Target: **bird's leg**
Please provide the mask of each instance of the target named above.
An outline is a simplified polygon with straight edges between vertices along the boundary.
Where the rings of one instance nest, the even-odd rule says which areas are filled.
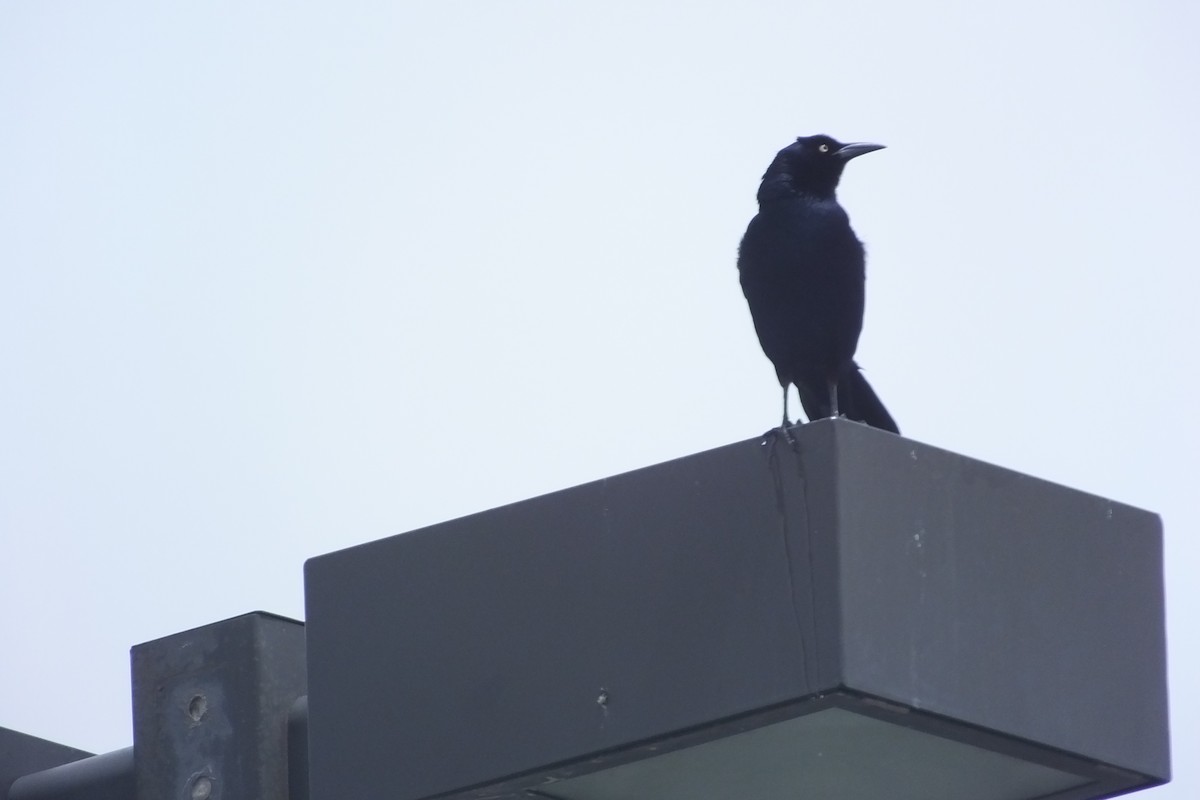
[[[829,400],[830,410],[830,417],[835,418],[839,417],[838,396],[838,380],[834,378],[828,381]]]
[[[783,416],[781,426],[778,432],[781,434],[788,445],[794,447],[796,443],[790,430],[791,426],[788,410],[788,383],[783,386]]]

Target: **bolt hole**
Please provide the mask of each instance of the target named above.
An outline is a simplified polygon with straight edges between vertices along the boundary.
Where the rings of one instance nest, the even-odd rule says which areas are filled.
[[[193,721],[198,722],[205,716],[208,706],[206,697],[200,693],[191,698],[188,705],[187,712],[190,717]]]
[[[191,800],[207,800],[212,796],[213,790],[213,782],[210,777],[201,775],[195,778],[191,785],[190,794]]]

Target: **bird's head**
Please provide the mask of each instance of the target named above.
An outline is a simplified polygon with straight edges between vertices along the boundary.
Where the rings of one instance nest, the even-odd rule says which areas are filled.
[[[851,158],[885,148],[883,145],[868,143],[842,143],[829,136],[823,134],[807,137],[799,137],[795,142],[780,150],[764,175],[759,194],[759,200],[780,196],[803,194],[818,197],[833,197],[845,165]]]

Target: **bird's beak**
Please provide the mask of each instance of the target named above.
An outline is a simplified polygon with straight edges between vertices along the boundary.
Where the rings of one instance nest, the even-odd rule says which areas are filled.
[[[885,148],[885,146],[880,144],[868,143],[859,142],[861,143],[850,143],[844,145],[836,151],[836,155],[843,161],[847,161],[858,156]]]

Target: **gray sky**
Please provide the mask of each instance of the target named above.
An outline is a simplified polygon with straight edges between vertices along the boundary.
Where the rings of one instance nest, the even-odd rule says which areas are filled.
[[[128,647],[256,608],[303,617],[302,563],[307,557],[757,435],[778,421],[778,389],[737,286],[734,256],[763,168],[794,135],[820,133],[889,145],[849,167],[840,195],[869,251],[868,309],[858,359],[908,437],[1159,512],[1165,518],[1176,783],[1152,793],[1161,799],[1200,797],[1200,737],[1197,508],[1196,214],[1200,5],[1180,2],[836,3],[489,2],[395,3],[71,3],[0,3],[0,636],[0,725],[99,752],[130,744]]]

